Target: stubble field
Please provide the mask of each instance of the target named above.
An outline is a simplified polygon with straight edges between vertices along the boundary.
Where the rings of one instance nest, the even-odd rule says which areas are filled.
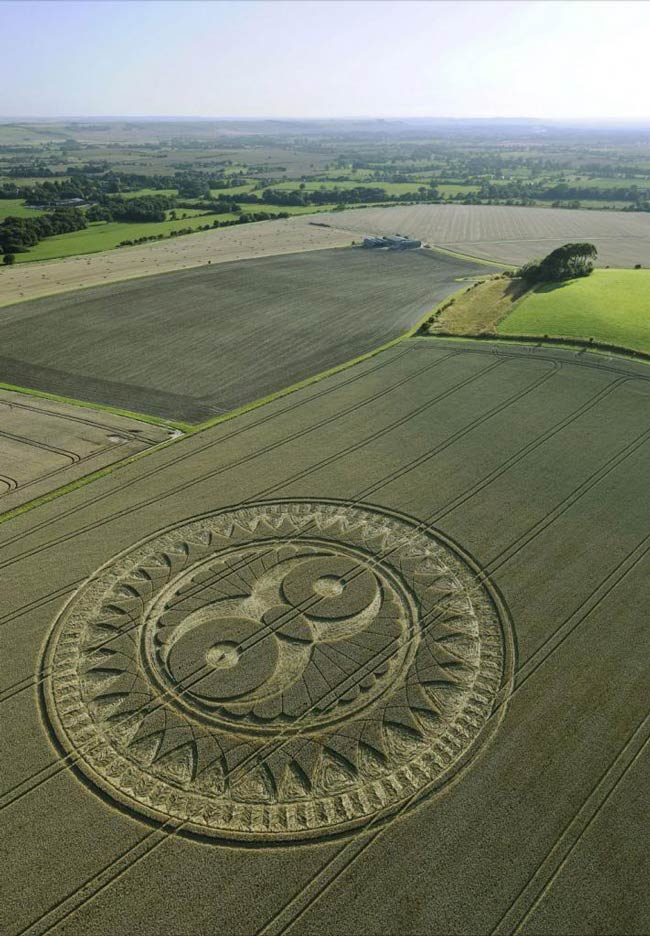
[[[649,380],[641,364],[598,365],[570,352],[467,345],[413,338],[355,366],[220,426],[206,430],[0,527],[4,605],[0,631],[2,670],[3,846],[9,854],[0,903],[3,932],[125,935],[208,931],[216,918],[225,933],[321,933],[324,918],[331,934],[394,932],[515,933],[647,932],[650,910],[643,788],[648,777],[648,554]],[[239,640],[276,591],[284,562],[283,601],[293,602],[294,619],[285,624],[275,604],[256,625],[269,650],[248,667],[222,642],[207,653],[212,683],[191,682],[209,640]],[[308,645],[323,672],[304,677],[312,699],[290,694]],[[228,679],[233,665],[258,701],[234,700]],[[259,680],[285,687],[279,707],[260,702]],[[304,604],[313,581],[324,607]],[[411,603],[416,602],[415,628],[405,641]],[[319,701],[323,683],[337,718]]]
[[[544,256],[557,246],[574,241],[587,241],[595,243],[599,253],[598,265],[630,267],[637,263],[650,266],[650,214],[525,207],[447,205],[415,205],[391,208],[365,208],[327,216],[314,216],[313,220],[328,221],[335,227],[359,233],[385,234],[399,232],[420,238],[429,243],[478,258],[519,265],[537,256]]]
[[[409,330],[446,295],[458,288],[458,278],[481,272],[480,266],[431,252],[380,252],[351,250],[311,252],[200,268],[15,305],[0,311],[3,338],[0,363],[6,383],[193,424],[238,408],[368,352]]]
[[[0,389],[0,514],[70,483],[84,476],[169,439],[172,431],[112,413],[97,411],[31,395]]]
[[[107,283],[205,265],[349,245],[353,237],[347,232],[310,224],[305,219],[297,218],[231,227],[140,246],[119,248],[111,251],[57,260],[20,264],[10,267],[0,267],[0,306],[34,298]]]

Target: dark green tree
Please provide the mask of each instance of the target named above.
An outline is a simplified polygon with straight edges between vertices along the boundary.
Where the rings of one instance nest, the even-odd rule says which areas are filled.
[[[587,242],[567,243],[554,250],[540,261],[533,261],[526,264],[518,270],[517,275],[526,282],[531,283],[556,282],[590,275],[593,269],[593,263],[597,256],[597,248],[592,244]]]

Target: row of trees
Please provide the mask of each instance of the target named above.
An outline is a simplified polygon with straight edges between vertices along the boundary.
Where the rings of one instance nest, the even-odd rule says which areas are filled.
[[[20,198],[33,205],[53,205],[60,201],[75,198],[91,201],[99,200],[104,196],[133,191],[143,188],[156,190],[176,189],[180,198],[210,198],[210,188],[225,187],[232,184],[232,180],[220,173],[216,174],[193,171],[178,171],[173,174],[151,176],[140,174],[108,171],[100,174],[101,164],[88,164],[75,172],[69,171],[70,178],[47,178],[37,184],[27,185],[6,181],[0,188],[0,199]]]
[[[273,213],[263,212],[252,212],[246,214],[242,214],[237,218],[233,220],[220,221],[216,219],[210,224],[205,224],[198,227],[189,227],[173,230],[167,234],[156,234],[133,239],[126,239],[117,246],[132,246],[148,242],[185,235],[222,227],[226,227],[260,221],[287,218],[291,215],[286,212]]]
[[[584,200],[607,201],[626,201],[632,203],[645,200],[650,196],[650,187],[640,187],[636,184],[624,186],[619,185],[605,188],[586,185],[573,185],[561,183],[549,187],[540,182],[535,183],[515,180],[497,184],[483,182],[477,194],[480,199],[528,198],[542,201],[559,202],[567,202]]]
[[[313,190],[301,189],[284,190],[268,188],[262,192],[262,201],[271,204],[296,206],[325,205],[334,202],[345,205],[378,202],[411,202],[418,201],[429,202],[440,198],[437,189],[421,186],[418,190],[402,194],[388,194],[383,187],[360,186],[352,188],[333,188]]]

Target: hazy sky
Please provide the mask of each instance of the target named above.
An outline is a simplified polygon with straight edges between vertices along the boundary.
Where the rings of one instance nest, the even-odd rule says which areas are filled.
[[[297,116],[456,116],[619,117],[650,117],[649,77],[650,2],[594,2],[587,0],[445,2],[377,0],[288,0],[166,0],[73,0],[0,0],[0,85],[3,89],[0,114],[5,116],[108,115]]]

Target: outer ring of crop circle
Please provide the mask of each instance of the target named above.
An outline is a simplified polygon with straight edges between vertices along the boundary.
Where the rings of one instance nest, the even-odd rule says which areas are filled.
[[[325,833],[316,829],[294,830],[263,835],[256,831],[214,829],[164,813],[129,796],[98,772],[80,755],[75,759],[83,762],[83,768],[72,760],[70,766],[82,783],[111,806],[119,808],[133,818],[158,828],[165,827],[191,839],[244,847],[268,847],[318,843],[347,836],[364,827],[379,826],[429,799],[440,790],[458,781],[469,765],[484,751],[503,720],[513,683],[516,653],[515,633],[508,607],[500,591],[470,553],[449,536],[438,529],[401,512],[366,502],[353,502],[333,498],[301,497],[241,502],[215,510],[193,515],[154,532],[113,555],[80,584],[65,602],[48,633],[43,653],[39,695],[42,711],[55,749],[67,758],[75,758],[75,748],[60,720],[52,689],[52,664],[57,645],[57,633],[69,607],[82,589],[87,587],[112,565],[139,548],[190,523],[257,506],[310,505],[315,504],[363,510],[382,516],[387,516],[410,526],[415,533],[429,535],[448,549],[476,575],[493,606],[499,623],[503,655],[502,679],[494,698],[492,711],[486,722],[459,757],[455,760],[432,781],[408,796],[368,816],[362,816],[330,827]]]

